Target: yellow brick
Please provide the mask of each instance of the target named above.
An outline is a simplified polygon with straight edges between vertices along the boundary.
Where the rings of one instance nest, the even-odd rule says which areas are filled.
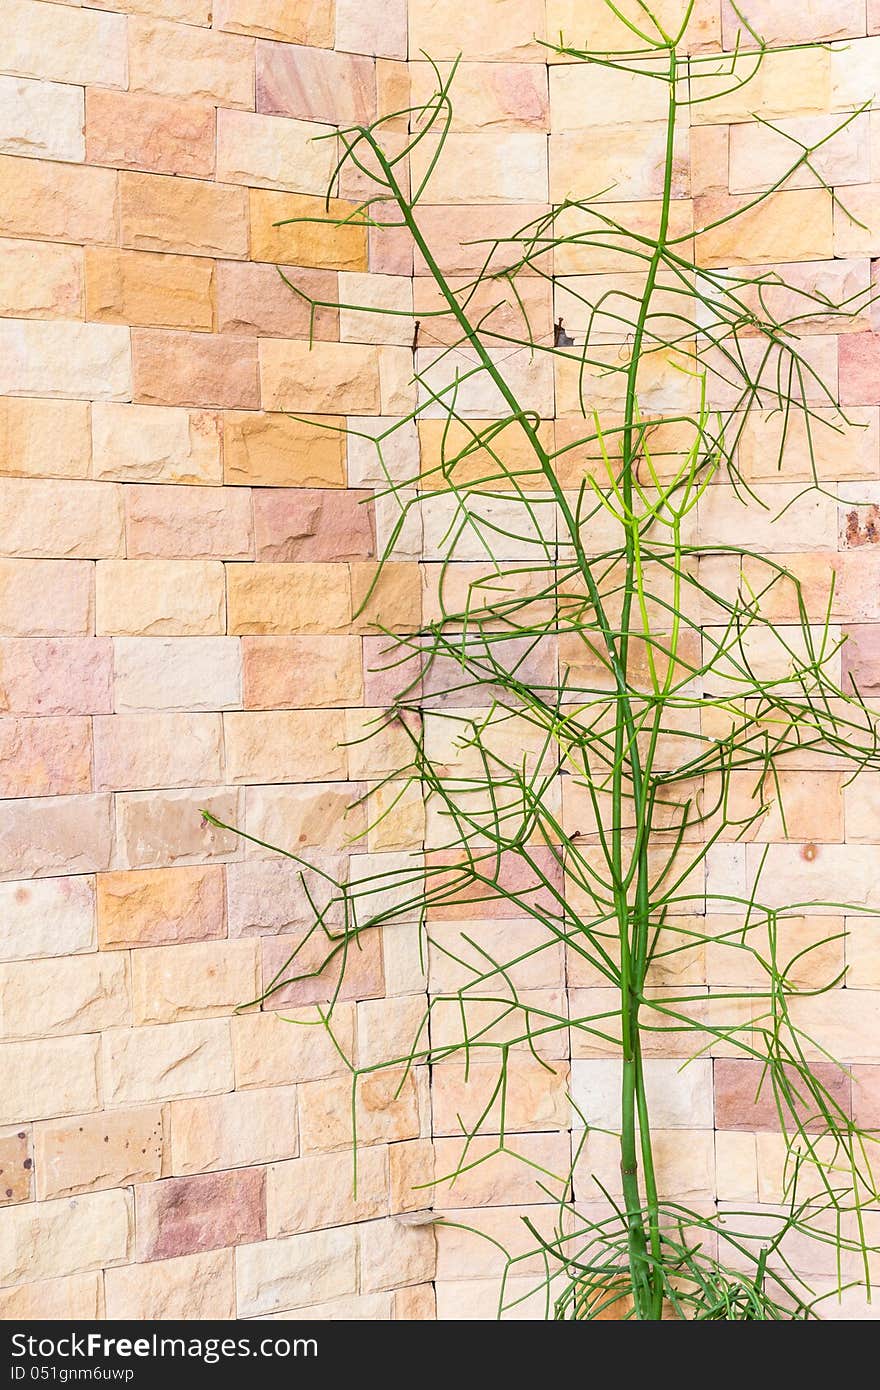
[[[137,1024],[161,1023],[231,1014],[238,1006],[249,1003],[257,992],[257,944],[253,939],[233,942],[200,942],[136,950],[132,954],[132,983],[133,1021]]]
[[[197,635],[220,634],[224,631],[224,586],[223,565],[220,561],[148,560],[103,561],[98,567],[96,601],[98,632],[108,634],[145,635]]]
[[[8,397],[0,400],[0,473],[13,476],[83,478],[89,475],[90,444],[89,407],[87,402]]]
[[[347,628],[351,620],[351,587],[348,567],[340,564],[306,564],[253,563],[227,565],[229,633],[238,635],[247,633],[277,635],[300,633],[338,632]]]
[[[357,204],[331,198],[328,211],[323,198],[262,189],[250,189],[251,259],[333,270],[367,271],[367,230],[352,223],[341,228],[328,225],[324,219],[347,218],[355,213]],[[281,221],[291,225],[278,226]]]
[[[223,449],[224,479],[226,483],[271,486],[341,487],[345,485],[345,466],[346,444],[343,418],[335,416],[316,417],[312,420],[277,414],[249,412],[226,412],[223,418]]]
[[[245,189],[196,180],[124,171],[120,177],[122,245],[137,249],[242,258],[246,257],[248,244],[247,195]]]
[[[86,318],[97,321],[173,328],[210,330],[212,326],[214,265],[210,260],[171,255],[157,255],[107,248],[90,248],[86,253]]]
[[[322,710],[252,710],[224,714],[227,779],[233,783],[305,782],[314,780],[343,779],[347,776],[347,750],[344,745],[345,725],[336,712]]]

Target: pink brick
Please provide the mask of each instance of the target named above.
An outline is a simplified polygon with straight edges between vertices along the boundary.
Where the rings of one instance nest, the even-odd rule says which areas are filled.
[[[868,1129],[880,1129],[880,1066],[863,1064],[852,1066],[852,1080],[853,1117],[858,1126]]]
[[[307,636],[247,636],[242,638],[244,702],[246,708],[259,709],[347,706],[360,705],[363,691],[361,667],[360,638],[344,636]]]
[[[326,49],[270,42],[257,42],[257,111],[346,126],[370,123],[376,116],[376,64],[370,58]]]
[[[342,975],[339,999],[381,998],[384,993],[381,931],[372,928],[359,935],[359,945],[350,941],[346,956],[339,950],[320,974],[312,975],[329,956],[333,946],[322,933],[313,933],[294,958],[290,959],[304,938],[303,933],[263,938],[262,943],[263,988],[267,988],[278,978],[279,987],[264,1001],[264,1008],[270,1009],[328,1001],[333,997]]]
[[[86,92],[86,158],[89,163],[173,175],[210,178],[214,172],[215,108],[211,104],[143,93],[88,88]]]
[[[266,1237],[265,1170],[261,1168],[246,1168],[162,1181],[136,1188],[136,1224],[139,1258],[144,1261],[163,1259],[262,1240]]]
[[[210,406],[255,409],[260,403],[256,339],[170,331],[141,329],[132,331],[134,400],[151,404]]]
[[[840,400],[843,405],[872,404],[880,403],[880,334],[860,333],[841,336],[839,340],[839,380]]]
[[[0,710],[11,713],[52,715],[109,713],[111,709],[112,643],[106,638],[57,639],[13,638],[0,641]]]
[[[0,634],[24,637],[84,635],[94,631],[94,564],[88,561],[36,560],[0,560]]]
[[[868,34],[873,35],[880,34],[880,0],[868,0],[867,13],[867,30]]]
[[[221,780],[221,715],[217,713],[164,713],[95,715],[94,728],[96,785],[100,790],[187,787],[216,783]]]
[[[860,694],[870,698],[880,695],[880,625],[859,624],[845,630],[844,635],[846,639],[842,648],[842,684],[845,692],[850,693],[854,682]]]
[[[758,1060],[716,1059],[714,1063],[715,1099],[715,1121],[717,1129],[734,1130],[777,1130],[780,1126],[772,1085],[766,1081],[756,1102],[756,1096],[763,1069]],[[849,1075],[830,1062],[814,1062],[812,1067],[819,1079],[846,1113],[851,1113],[851,1085]],[[823,1129],[823,1121],[815,1121],[815,1107],[800,1107],[801,1115],[809,1130]]]
[[[311,299],[332,303],[338,301],[338,280],[335,272],[247,262],[221,261],[217,267],[217,308],[218,328],[221,333],[252,334],[293,338],[309,338],[312,311],[311,304],[288,285],[282,275]],[[317,309],[314,316],[313,335],[317,339],[339,340],[338,310]]]
[[[314,905],[317,901],[322,909],[334,892],[331,884],[290,860],[278,858],[269,860],[245,861],[226,866],[229,936],[235,938],[307,928],[314,920]],[[307,856],[311,865],[337,879],[343,878],[344,856],[330,852],[311,850]],[[327,916],[328,925],[335,923],[340,912]]]
[[[111,797],[99,795],[24,799],[8,803],[0,820],[0,878],[11,880],[91,872],[108,868],[112,846]]]
[[[529,865],[515,855],[502,855],[500,866],[497,870],[494,860],[487,854],[479,870],[489,882],[465,884],[455,866],[462,864],[462,857],[457,851],[434,851],[426,857],[428,868],[450,865],[449,877],[434,873],[428,880],[428,889],[434,898],[434,904],[428,908],[428,917],[438,920],[457,920],[477,917],[498,918],[522,917],[530,902],[543,910],[560,911],[559,902],[549,890],[542,885]],[[562,874],[560,865],[550,850],[537,847],[532,853],[536,865],[551,885],[561,892]],[[518,901],[510,901],[494,892],[495,882],[503,887],[505,892],[517,895]]]
[[[417,654],[402,659],[405,649],[395,645],[392,638],[384,636],[364,636],[363,641],[364,703],[368,706],[389,706],[405,688],[413,695],[417,694],[420,687],[418,681],[423,659]]]
[[[255,535],[257,559],[271,561],[339,561],[368,559],[375,554],[372,493],[365,491],[332,491],[320,489],[275,489],[254,490]]]
[[[83,717],[59,717],[55,718],[0,718],[0,797],[35,797],[75,795],[91,791],[91,736],[90,721]]]
[[[126,535],[128,556],[136,558],[184,559],[247,559],[253,555],[253,543],[250,493],[248,489],[229,487],[156,486],[145,484],[126,487]]]

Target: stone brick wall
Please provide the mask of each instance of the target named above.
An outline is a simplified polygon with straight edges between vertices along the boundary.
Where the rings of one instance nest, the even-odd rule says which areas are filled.
[[[492,1316],[497,1292],[498,1252],[470,1236],[395,1219],[428,1203],[412,1185],[449,1158],[456,1113],[476,1102],[459,1069],[415,1070],[400,1096],[385,1077],[364,1087],[359,1195],[351,1194],[347,1078],[325,1034],[280,1019],[314,1017],[314,993],[294,989],[247,1013],[234,1012],[273,976],[306,918],[302,890],[285,862],[202,823],[199,808],[338,867],[352,822],[341,814],[355,791],[396,771],[394,747],[351,742],[386,697],[370,622],[404,630],[422,613],[422,535],[408,529],[365,614],[353,620],[392,522],[370,447],[322,427],[347,420],[368,434],[413,408],[411,321],[320,310],[310,352],[308,311],[276,271],[319,298],[425,310],[433,303],[425,271],[400,235],[275,223],[319,212],[335,144],[311,138],[426,94],[431,57],[463,56],[448,162],[432,181],[422,219],[446,269],[466,276],[477,267],[468,240],[520,225],[556,199],[616,183],[619,202],[646,205],[657,192],[658,112],[591,76],[548,60],[535,35],[610,41],[599,0],[594,0],[301,0],[0,0],[0,538],[0,797],[0,1316],[215,1317],[291,1316],[431,1318],[438,1317]],[[880,340],[873,312],[843,336],[821,318],[809,326],[817,360],[866,429],[830,438],[820,466],[828,489],[781,527],[738,507],[728,486],[713,487],[701,517],[702,535],[782,552],[820,602],[833,567],[844,664],[869,699],[880,695],[878,508],[848,506],[847,483],[880,506]],[[880,91],[880,4],[875,0],[743,0],[748,17],[773,41],[850,40],[845,46],[772,58],[772,78],[696,123],[682,146],[676,217],[698,226],[774,179],[788,153],[754,113],[811,136]],[[662,1182],[693,1203],[779,1201],[780,1142],[749,1063],[706,1058],[686,1071],[656,1057]],[[716,263],[785,263],[838,298],[867,285],[880,244],[880,125],[868,110],[823,153],[823,173],[865,228],[842,216],[808,178],[708,252]],[[845,896],[879,910],[880,780],[802,769],[789,773],[789,845],[772,818],[770,870],[791,897]],[[854,1068],[839,1089],[864,1122],[880,1124],[880,962],[874,918],[859,918],[832,950],[848,981],[814,1008],[813,1032]],[[363,1061],[408,1036],[426,992],[412,933],[395,926],[365,952],[335,1021],[340,1040]],[[550,1073],[523,1060],[510,1144],[551,1170],[567,1167],[572,1122],[567,1090],[602,1123],[613,1123],[613,1070],[606,1058],[554,1057]],[[524,1207],[540,1223],[545,1198],[525,1169],[497,1161],[436,1202],[514,1244]],[[376,864],[422,842],[421,809],[411,801],[356,848]],[[528,382],[548,429],[564,430],[571,385],[544,370]],[[731,47],[737,22],[727,0],[698,0],[698,44]],[[545,333],[572,302],[536,279],[530,308]],[[585,986],[559,956],[525,987],[558,992]],[[755,847],[723,846],[717,881],[736,884]],[[429,422],[404,434],[409,470],[437,443]],[[770,484],[782,500],[799,488],[798,459]],[[344,207],[364,191],[348,175],[339,191]],[[588,1156],[593,1172],[604,1164],[599,1135]],[[747,466],[760,478],[764,451],[756,445]]]

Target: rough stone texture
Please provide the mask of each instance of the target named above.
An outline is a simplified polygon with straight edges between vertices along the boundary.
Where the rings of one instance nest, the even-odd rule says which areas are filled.
[[[136,1215],[140,1258],[146,1261],[193,1254],[262,1239],[265,1234],[265,1171],[260,1168],[246,1168],[221,1173],[171,1179],[138,1187],[136,1194]]]
[[[142,481],[197,484],[219,482],[221,477],[219,423],[214,413],[130,404],[95,403],[92,408],[92,468],[94,477],[125,481]]]
[[[340,431],[342,421],[340,417],[316,417],[312,420],[283,415],[227,412],[224,417],[224,465],[226,482],[270,486],[343,487],[345,480],[345,437]]]
[[[86,94],[85,123],[86,159],[93,164],[199,178],[210,178],[214,171],[215,147],[215,109],[209,103],[136,92],[118,92],[91,87]]]
[[[358,1285],[356,1231],[350,1226],[241,1246],[236,1252],[236,1280],[239,1314],[245,1317],[254,1317],[300,1305],[304,1294],[314,1303],[355,1292]]]
[[[90,248],[85,261],[86,285],[86,317],[96,321],[187,329],[211,330],[213,316],[213,265],[210,261],[169,255],[151,255],[134,251],[117,251],[106,248]]]
[[[145,1265],[135,1264],[107,1270],[105,1278],[106,1302],[106,1317],[111,1320],[174,1320],[231,1319],[235,1312],[233,1251],[224,1249],[153,1262]]]
[[[232,1088],[232,1062],[228,1020],[221,1019],[177,1023],[125,1030],[117,1029],[104,1033],[102,1038],[105,1085],[105,1103],[111,1106],[141,1104],[198,1095],[221,1093]]]
[[[42,1036],[93,1033],[129,1022],[129,993],[126,964],[123,957],[108,957],[91,953],[75,957],[21,962],[0,966],[0,1033],[7,1039],[38,1038]]]
[[[34,1160],[37,1174],[38,1194],[41,1200],[75,1195],[80,1193],[150,1182],[161,1177],[165,1136],[161,1107],[154,1107],[78,1117],[71,1120],[45,1122],[34,1127]]]
[[[111,1266],[125,1261],[128,1255],[132,1222],[130,1197],[120,1189],[72,1199],[10,1207],[0,1213],[0,1281],[5,1284],[52,1278]]]
[[[296,1088],[273,1087],[262,1090],[251,1090],[220,1097],[175,1102],[171,1107],[171,1166],[174,1174],[188,1174],[288,1159],[295,1155],[298,1147]]]
[[[34,1161],[31,1153],[30,1130],[25,1128],[14,1128],[0,1132],[0,1206],[29,1201],[32,1195]]]
[[[156,945],[215,938],[223,935],[224,923],[223,870],[216,866],[194,866],[169,869],[105,873],[98,877],[97,905],[98,937],[102,950],[139,945]]]

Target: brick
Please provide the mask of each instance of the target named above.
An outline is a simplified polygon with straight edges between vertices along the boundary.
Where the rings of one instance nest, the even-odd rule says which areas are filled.
[[[221,29],[265,36],[291,42],[312,44],[316,46],[333,47],[333,10],[320,0],[214,0],[214,26]]]
[[[310,781],[331,778],[345,778],[347,766],[346,749],[340,745],[339,718],[329,711],[274,710],[262,711],[229,712],[223,717],[228,779],[234,783],[262,783],[276,781]]]
[[[452,133],[447,138],[443,156],[432,172],[422,198],[423,202],[442,205],[473,202],[534,203],[546,199],[548,194],[547,139],[536,131],[495,132],[482,131],[478,133]],[[412,150],[412,180],[422,181],[437,151],[439,137],[429,134]],[[553,137],[561,141],[568,137]]]
[[[257,263],[221,262],[217,269],[218,331],[308,339],[311,334],[320,339],[338,339],[338,313],[331,309],[316,309],[313,314],[311,301],[323,300],[332,303],[338,299],[337,278],[335,273]],[[298,286],[303,295],[295,293],[290,284]]]
[[[428,52],[433,59],[463,57],[489,60],[546,61],[546,51],[539,42],[545,35],[544,7],[535,0],[515,0],[512,4],[497,0],[466,12],[448,0],[413,0],[409,8],[409,43],[411,53]],[[550,34],[559,34],[559,24],[550,28]]]
[[[260,404],[256,340],[175,332],[156,329],[135,329],[132,334],[134,396],[143,403],[171,405],[222,406],[236,408],[254,408]]]
[[[95,782],[97,789],[106,791],[211,784],[220,781],[222,756],[221,717],[218,713],[145,713],[94,716]]]
[[[363,697],[360,638],[341,636],[295,637],[245,637],[242,642],[244,702],[248,709],[259,709],[345,706],[360,703]]]
[[[550,118],[546,69],[540,64],[464,62],[458,66],[454,83],[453,130],[475,133],[486,131],[549,130]],[[409,64],[411,83],[411,100],[413,105],[421,105],[429,101],[437,89],[436,77],[429,63],[415,60]],[[559,92],[553,89],[554,123],[558,129],[569,129],[574,124],[567,113],[561,119],[558,114]],[[554,79],[561,73],[572,74],[580,70],[573,68],[550,69]],[[595,82],[603,70],[594,65],[593,76]]]
[[[141,636],[176,635],[182,636],[220,634],[224,632],[224,576],[222,563],[217,561],[175,560],[146,560],[105,561],[98,565],[96,584],[96,620],[99,633]]]
[[[834,111],[848,111],[863,105],[877,106],[876,67],[880,44],[875,36],[857,39],[850,43],[839,45],[829,51],[831,74],[831,93],[830,108]]]
[[[142,949],[135,952],[132,959],[132,985],[133,1019],[136,1024],[150,1024],[231,1014],[238,1007],[249,1003],[258,992],[256,943],[246,941],[230,942],[202,942]]]
[[[0,707],[4,712],[34,715],[77,715],[110,712],[112,655],[109,640],[93,638],[64,639],[0,639]]]
[[[366,831],[366,818],[363,807],[351,805],[357,789],[347,783],[332,782],[314,785],[253,787],[246,790],[247,832],[269,845],[314,846],[337,850],[348,847],[351,838],[361,835]],[[267,850],[255,846],[249,852],[251,858],[265,858]]]
[[[788,0],[753,0],[746,12],[750,28],[768,45],[814,43],[820,40],[860,36],[865,30],[864,7],[860,0],[815,0],[808,6]],[[741,46],[747,47],[751,42],[730,0],[721,0],[724,48],[730,50],[736,47],[738,34]]]
[[[375,553],[375,527],[372,492],[350,490],[335,492],[324,489],[257,490],[254,494],[254,513],[256,554],[259,561],[304,562],[329,562],[370,559]]]
[[[32,1200],[33,1159],[31,1155],[31,1140],[29,1130],[17,1128],[0,1133],[0,1206]]]
[[[189,257],[153,254],[104,248],[90,248],[86,255],[86,317],[94,321],[175,328],[211,330],[213,318],[213,262]]]
[[[9,240],[0,243],[0,314],[16,318],[79,318],[82,312],[82,248],[30,241]]]
[[[83,92],[81,88],[55,83],[30,81],[3,75],[0,79],[0,149],[5,154],[78,162],[84,159],[83,125],[84,121]]]
[[[118,92],[99,88],[87,88],[85,110],[85,141],[86,159],[91,164],[197,178],[210,178],[214,175],[215,108],[208,103],[134,92]]]
[[[117,400],[129,399],[131,395],[131,349],[128,329],[118,326],[57,321],[1,320],[0,325],[0,349],[3,365],[0,375],[0,389],[7,394],[42,395]]]
[[[281,1236],[366,1221],[385,1215],[388,1209],[388,1161],[386,1151],[380,1147],[363,1149],[359,1154],[356,1197],[354,1193],[352,1157],[346,1153],[313,1155],[273,1164],[267,1171],[267,1230],[270,1237]]]
[[[253,187],[283,188],[297,193],[321,195],[326,194],[337,157],[335,141],[327,138],[327,128],[313,122],[233,110],[219,110],[218,115],[217,142],[217,178],[230,183],[241,183]]]
[[[111,1029],[102,1034],[105,1092],[105,1104],[109,1106],[139,1105],[194,1096],[222,1093],[232,1088],[232,1060],[228,1020],[213,1019],[128,1029]]]
[[[865,405],[880,403],[880,387],[877,375],[880,362],[880,334],[870,333],[860,333],[841,341],[839,348],[840,400],[843,405]]]
[[[508,1126],[513,1131],[529,1132],[563,1127],[569,1122],[568,1068],[558,1063],[540,1066],[531,1059],[511,1059],[509,1071]],[[433,1069],[433,1124],[435,1135],[461,1135],[461,1119],[471,1128],[490,1101],[498,1078],[497,1067],[491,1064],[470,1067],[470,1074],[466,1079],[464,1064],[457,1062],[444,1062]],[[499,1119],[497,1100],[492,1105],[481,1127],[485,1133],[497,1132]]]
[[[96,1110],[99,1104],[98,1079],[98,1037],[87,1036],[7,1043],[0,1045],[0,1057],[8,1071],[0,1113],[0,1124],[20,1124],[27,1120],[35,1120]]]
[[[129,1021],[127,970],[122,957],[106,958],[92,953],[65,959],[23,961],[0,966],[0,1029],[4,1038],[15,1040],[81,1033],[97,1032],[106,1027],[121,1026]]]
[[[256,634],[279,635],[298,633],[330,633],[347,627],[351,620],[351,596],[349,572],[345,565],[292,564],[286,565],[257,563],[253,565],[230,565],[227,569],[229,628],[230,634]]]
[[[264,406],[268,408],[294,411],[319,409],[323,413],[380,413],[402,408],[401,392],[412,373],[410,352],[402,347],[378,347],[344,343],[302,343],[263,339],[260,343],[260,371]]]
[[[75,1200],[68,1199],[9,1208],[0,1214],[0,1283],[18,1283],[27,1278],[43,1279],[84,1272],[120,1263],[128,1258],[131,1226],[130,1200],[127,1193],[116,1191],[91,1194]]]
[[[113,1320],[170,1320],[230,1319],[235,1316],[233,1250],[218,1250],[145,1264],[134,1264],[106,1270],[105,1277],[107,1318]]]
[[[234,488],[194,488],[187,486],[157,488],[151,484],[133,485],[126,489],[126,523],[127,555],[132,558],[185,559],[246,559],[253,554],[253,529],[250,494],[247,490]]]
[[[424,1076],[420,1068],[408,1072],[404,1078],[400,1069],[379,1071],[358,1079],[356,1123],[359,1146],[417,1138],[420,1132],[420,1092],[424,1095]],[[301,1149],[305,1152],[341,1150],[350,1155],[353,1136],[351,1103],[352,1079],[347,1075],[320,1082],[307,1082],[299,1088]]]
[[[361,1231],[361,1264],[362,1284],[366,1292],[424,1283],[434,1277],[436,1249],[432,1226],[409,1225],[392,1218],[365,1224]]]
[[[315,1024],[315,1011],[312,1007],[290,1013],[289,1018],[273,1013],[251,1013],[234,1016],[231,1024],[237,1088],[275,1087],[337,1075],[344,1069],[345,1064],[324,1027]],[[332,1025],[335,1038],[344,1055],[351,1058],[354,1046],[354,1007],[342,1001],[334,1010]]]
[[[780,1115],[771,1079],[764,1075],[760,1061],[717,1058],[714,1063],[716,1124],[720,1130],[776,1131],[780,1129]],[[840,1106],[847,1115],[852,1111],[852,1086],[849,1074],[830,1062],[816,1062],[812,1069],[832,1099],[828,1102]],[[799,1121],[810,1131],[822,1131],[825,1123],[818,1114],[815,1105],[797,1104]],[[793,1122],[790,1110],[780,1098],[780,1107],[786,1127],[790,1128]],[[793,1094],[803,1093],[796,1077],[792,1076]]]
[[[344,342],[402,344],[411,347],[414,326],[412,281],[409,277],[387,274],[342,273],[340,277],[339,302],[344,305],[340,312],[340,337]]]
[[[161,1176],[164,1144],[164,1130],[161,1107],[147,1108],[76,1117],[72,1120],[52,1121],[37,1125],[34,1136],[35,1161],[40,1199],[70,1197],[81,1193],[154,1181]]]
[[[224,477],[226,482],[270,486],[308,486],[343,487],[345,482],[345,439],[341,417],[295,418],[281,414],[229,413],[223,416]]]
[[[394,1315],[395,1296],[389,1292],[366,1295],[353,1295],[332,1299],[322,1303],[265,1315],[261,1321],[293,1321],[304,1318],[316,1321],[342,1321],[391,1320]]]
[[[239,258],[247,255],[248,237],[247,195],[242,188],[188,179],[178,179],[162,175],[122,172],[120,176],[121,233],[123,246],[143,250],[177,252],[200,255]]]
[[[32,159],[0,155],[0,235],[92,243],[115,242],[117,235],[117,177],[116,171],[76,166],[66,167]]]
[[[872,624],[858,624],[846,629],[846,639],[842,652],[842,688],[849,693],[855,683],[862,697],[872,697],[880,693],[880,631]]]
[[[10,0],[5,6],[2,37],[5,70],[19,75],[81,85],[95,83],[108,87],[123,87],[126,81],[126,21],[120,14],[100,14],[90,8],[59,7],[33,0]]]
[[[840,130],[840,119],[832,116],[808,117],[774,123],[774,128],[752,123],[735,125],[730,128],[730,162],[729,187],[732,194],[770,189],[786,178],[786,188],[816,187],[821,179],[828,186],[867,183],[870,179],[870,141],[868,117],[865,113]],[[809,168],[804,164],[793,173],[788,173],[802,156],[801,146],[818,146],[809,159]]]
[[[0,1318],[13,1320],[62,1320],[95,1319],[102,1315],[103,1303],[103,1275],[100,1271],[95,1273],[78,1274],[51,1280],[24,1284],[0,1290]]]
[[[136,1212],[139,1258],[144,1261],[195,1254],[205,1251],[262,1239],[265,1235],[265,1171],[256,1167],[170,1180],[138,1187],[136,1193]]]
[[[335,881],[344,878],[344,858],[329,852],[319,852],[308,855],[314,873],[304,870],[302,865],[280,858],[230,864],[227,868],[227,892],[229,908],[229,935],[233,938],[274,934],[294,928],[302,929],[314,923],[316,901],[323,909],[335,892],[329,882],[317,879],[318,873],[330,875]],[[337,923],[340,914],[335,910],[328,914],[328,925]]]
[[[240,824],[240,809],[235,791],[199,788],[192,790],[119,794],[116,798],[119,865],[125,868],[149,868],[200,863],[207,857],[221,861],[239,853],[239,841],[231,832],[217,829],[204,820],[201,810],[206,809],[226,824]]]
[[[310,47],[285,43],[262,42],[257,44],[256,65],[257,110],[264,113],[345,126],[370,123],[377,115],[375,65],[367,58],[329,48]]]
[[[856,1124],[863,1128],[870,1129],[880,1129],[880,1067],[869,1065],[860,1065],[852,1068],[852,1086],[853,1116]]]
[[[285,1008],[289,1005],[325,1004],[338,997],[344,1000],[380,997],[384,991],[381,943],[379,931],[368,931],[349,945],[348,951],[338,950],[320,934],[313,932],[314,913],[307,929],[298,933],[264,937],[261,944],[263,989],[272,991],[263,1003],[266,1009]]]
[[[220,437],[217,417],[211,413],[175,408],[96,402],[92,410],[93,477],[123,481],[144,481],[164,483],[219,483],[221,479]]]
[[[750,210],[745,210],[751,199],[746,195],[738,196],[715,194],[696,200],[695,213],[697,228],[711,228],[700,232],[696,239],[697,264],[705,266],[825,259],[832,255],[832,205],[830,197],[823,188],[777,192]],[[740,214],[718,226],[713,225],[734,213]]]
[[[584,131],[564,131],[549,138],[549,179],[550,197],[554,202],[594,197],[596,190],[608,190],[599,200],[644,201],[661,197],[663,187],[665,162],[666,124],[652,121],[639,124],[606,127]],[[688,190],[688,149],[685,131],[677,137],[672,174],[672,197],[684,197]],[[543,197],[540,186],[533,185],[528,202]]]
[[[357,204],[334,198],[327,207],[323,198],[264,189],[251,189],[249,193],[250,253],[252,259],[327,270],[367,271],[367,228],[357,225]],[[328,225],[327,219],[348,219],[353,219],[344,226]]]
[[[112,8],[126,14],[145,14],[160,18],[173,19],[181,23],[189,23],[206,27],[210,27],[212,6],[210,0],[95,0],[95,8],[103,10]]]
[[[114,642],[114,691],[117,711],[122,713],[147,709],[216,710],[241,706],[242,660],[239,641],[222,637],[188,638],[120,638]]]
[[[693,124],[719,124],[749,121],[756,116],[772,121],[789,116],[826,113],[831,105],[832,76],[830,49],[817,44],[766,53],[756,65],[755,54],[741,51],[732,64],[726,66],[723,73],[711,70],[702,75],[701,95],[712,98],[692,108]]]
[[[185,98],[197,97],[224,106],[254,107],[254,45],[252,40],[209,30],[199,32],[188,26],[147,19],[132,19],[129,23],[129,89]]]
[[[341,1227],[330,1231],[303,1234],[239,1247],[236,1253],[236,1282],[239,1317],[257,1317],[300,1304],[305,1290],[314,1302],[354,1293],[357,1286],[357,1250],[355,1229]]]
[[[421,623],[421,578],[418,565],[386,562],[380,567],[371,563],[355,563],[351,565],[351,581],[354,629],[361,632],[374,632],[377,627],[394,632],[411,631]]]
[[[37,558],[59,557],[69,559],[102,558],[122,554],[122,530],[121,491],[114,484],[77,480],[66,481],[10,478],[0,480],[0,553]]]
[[[875,256],[880,254],[880,232],[877,218],[880,211],[880,185],[874,183],[848,188],[844,199],[836,204],[834,212],[834,255],[839,256]]]
[[[100,794],[19,800],[6,808],[3,826],[0,830],[0,879],[51,876],[60,873],[88,873],[108,867],[111,848],[111,806],[109,797]]]
[[[42,400],[12,397],[0,400],[0,474],[11,476],[26,476],[84,478],[88,476],[90,459],[89,404],[83,401]]]
[[[30,882],[8,882],[0,885],[0,960],[12,960],[22,958],[65,956],[93,950],[95,945],[95,880],[87,876],[49,878]]]
[[[223,872],[221,867],[209,865],[156,870],[102,873],[97,880],[98,939],[102,950],[139,946],[154,946],[190,941],[202,941],[223,936],[225,931]]]
[[[295,1087],[234,1092],[226,1096],[174,1102],[171,1107],[171,1170],[175,1176],[263,1163],[275,1163],[295,1156],[298,1145]],[[270,1227],[269,1234],[279,1234]],[[271,1180],[272,1168],[267,1176]]]

